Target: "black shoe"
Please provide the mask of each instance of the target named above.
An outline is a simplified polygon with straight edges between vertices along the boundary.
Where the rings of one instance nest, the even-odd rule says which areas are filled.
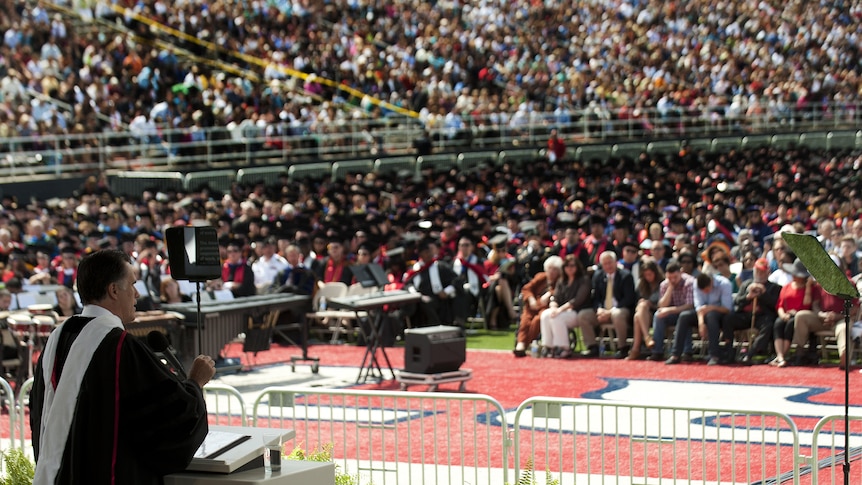
[[[716,357],[710,357],[707,363],[708,366],[714,366],[719,364],[720,363],[720,359]]]
[[[683,353],[681,358],[682,362],[691,362],[695,359],[693,359],[693,354],[691,353]]]
[[[679,364],[681,361],[680,357],[675,355],[670,356],[665,362],[666,365],[672,365]]]
[[[753,364],[751,355],[749,354],[745,354],[740,361],[741,364],[746,366],[750,366]]]
[[[514,355],[517,359],[518,358],[526,357],[526,350],[513,350]]]
[[[628,355],[630,348],[631,347],[627,346],[622,348],[615,352],[614,357],[616,359],[625,359]]]
[[[663,354],[658,353],[654,353],[649,356],[649,360],[654,361],[663,361],[664,359]]]
[[[593,345],[589,346],[588,350],[582,354],[585,357],[590,357],[592,358],[599,357],[600,354],[598,345]]]

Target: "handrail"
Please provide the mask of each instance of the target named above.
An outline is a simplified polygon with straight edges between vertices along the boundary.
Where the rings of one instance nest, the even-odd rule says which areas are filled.
[[[459,126],[448,126],[446,120],[434,118],[422,121],[403,117],[353,120],[340,123],[311,123],[300,126],[283,123],[261,126],[246,124],[207,128],[170,128],[157,126],[148,133],[124,131],[31,137],[10,137],[0,141],[0,177],[15,179],[40,175],[72,175],[99,170],[192,170],[234,167],[238,164],[253,165],[279,164],[285,166],[310,161],[334,161],[415,153],[414,141],[427,134],[435,152],[463,152],[494,147],[545,147],[551,129],[556,129],[568,145],[634,141],[688,140],[702,138],[738,137],[787,133],[796,137],[805,132],[824,136],[831,131],[845,132],[844,137],[862,128],[862,105],[812,105],[795,110],[791,119],[777,118],[772,114],[715,122],[700,115],[666,119],[656,110],[646,110],[639,120],[611,118],[597,120],[584,110],[565,115],[543,112],[521,120],[493,115],[482,117],[462,117]]]

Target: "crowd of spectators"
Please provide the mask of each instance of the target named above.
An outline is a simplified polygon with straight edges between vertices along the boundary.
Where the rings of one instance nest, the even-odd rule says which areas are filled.
[[[781,285],[794,280],[779,232],[817,233],[827,250],[840,257],[849,277],[858,274],[862,223],[862,195],[857,174],[862,157],[857,153],[817,152],[803,147],[786,150],[762,148],[713,153],[685,149],[670,155],[608,160],[603,164],[541,159],[523,165],[481,166],[474,171],[428,169],[419,176],[400,174],[354,173],[341,180],[307,179],[268,186],[264,183],[236,184],[225,194],[204,186],[187,193],[170,190],[146,190],[138,198],[113,195],[107,178],[91,178],[73,196],[23,202],[7,196],[0,201],[0,276],[10,291],[20,291],[22,284],[73,284],[77,258],[99,248],[120,248],[136,258],[146,290],[140,293],[156,303],[169,270],[163,238],[167,227],[179,225],[210,225],[216,228],[225,265],[221,277],[209,285],[210,290],[228,290],[239,296],[265,291],[314,292],[313,281],[355,283],[352,264],[380,264],[390,277],[390,289],[412,287],[426,296],[412,324],[449,323],[462,324],[481,314],[493,329],[518,325],[518,354],[540,335],[543,308],[553,301],[544,291],[560,282],[582,281],[587,274],[612,274],[615,265],[632,274],[632,286],[607,304],[626,302],[626,312],[603,312],[604,301],[589,318],[556,319],[594,328],[599,324],[614,323],[619,357],[626,357],[628,328],[637,320],[636,341],[662,356],[663,339],[647,326],[650,315],[638,314],[636,287],[643,297],[654,296],[672,259],[678,274],[719,274],[737,294],[755,274],[758,258],[768,258],[770,271]],[[648,283],[640,286],[642,258],[648,256],[658,269]],[[527,312],[530,298],[520,301],[521,314],[516,313],[521,288],[533,288],[536,307]],[[588,354],[598,355],[595,336],[586,331]],[[541,284],[528,285],[547,270],[557,272]],[[679,341],[679,358],[690,353],[690,341]],[[566,355],[559,343],[549,345],[549,354]],[[580,267],[570,274],[567,264],[574,259]],[[285,272],[301,267],[303,275]]]
[[[269,288],[311,292],[308,275],[284,274],[284,268],[305,267],[317,279],[351,281],[350,264],[367,259],[385,266],[395,284],[432,285],[426,306],[436,318],[461,323],[482,312],[491,326],[505,328],[520,317],[519,352],[553,321],[576,321],[558,311],[543,318],[539,307],[515,314],[519,290],[547,268],[567,285],[590,274],[614,274],[599,261],[602,253],[613,254],[621,266],[635,265],[644,254],[658,267],[646,291],[655,296],[671,259],[695,279],[703,268],[722,274],[736,294],[756,272],[755,260],[773,254],[776,231],[818,233],[827,249],[843,256],[852,276],[862,230],[857,154],[755,148],[710,155],[684,147],[678,154],[611,160],[604,165],[566,160],[564,127],[584,116],[597,121],[635,120],[647,131],[659,131],[686,118],[712,125],[731,125],[747,120],[789,121],[818,105],[818,116],[853,116],[860,89],[858,35],[862,6],[857,2],[826,4],[796,1],[666,3],[653,0],[424,2],[412,0],[382,2],[278,0],[273,2],[145,1],[50,3],[34,0],[0,0],[0,138],[31,136],[34,150],[45,136],[127,130],[141,138],[156,137],[159,127],[187,128],[192,142],[199,129],[220,126],[252,127],[271,134],[326,133],[355,118],[381,119],[401,110],[414,111],[425,128],[455,135],[468,124],[519,126],[542,118],[552,127],[547,159],[523,165],[483,166],[473,172],[426,172],[420,180],[403,174],[353,174],[342,180],[302,180],[277,186],[237,185],[223,195],[205,187],[186,193],[153,189],[133,199],[114,196],[103,178],[87,184],[73,197],[30,202],[4,198],[0,215],[1,278],[12,292],[24,284],[74,284],[76,257],[102,247],[118,247],[136,256],[150,297],[159,299],[166,268],[162,239],[166,226],[205,223],[217,227],[227,267],[210,289],[244,294]],[[646,305],[634,305],[624,316],[598,308],[589,326],[614,320],[621,350],[626,341],[620,322],[634,320],[635,342],[655,350]],[[794,280],[779,261],[773,257],[770,268],[786,284]],[[249,75],[231,74],[220,62],[235,64]],[[843,250],[842,235],[855,237],[856,248]],[[74,149],[88,145],[87,137],[70,137]],[[558,342],[546,354],[568,355]],[[707,254],[721,244],[727,259]],[[744,263],[735,276],[726,263]],[[682,340],[676,349],[685,354],[691,343]],[[365,93],[359,97],[334,85]]]
[[[815,105],[827,117],[831,105],[853,112],[860,88],[858,40],[862,9],[857,1],[828,4],[798,1],[693,1],[673,4],[656,0],[549,1],[495,0],[452,2],[331,0],[322,3],[297,0],[230,2],[195,0],[180,1],[58,2],[59,7],[39,0],[2,0],[0,11],[0,137],[97,132],[130,128],[145,136],[159,126],[194,128],[245,124],[290,133],[335,131],[341,122],[361,117],[379,118],[394,112],[392,106],[415,112],[428,129],[460,130],[466,123],[518,125],[543,116],[562,126],[584,112],[596,120],[637,120],[650,130],[688,115],[709,124],[734,123],[764,115],[774,121],[790,121],[799,107]],[[230,62],[255,75],[237,76],[201,59]],[[285,68],[331,80],[333,84],[288,77]],[[366,97],[346,93],[332,86],[341,85],[365,93]],[[173,47],[153,43],[156,38],[166,39]],[[371,103],[371,97],[390,104]]]

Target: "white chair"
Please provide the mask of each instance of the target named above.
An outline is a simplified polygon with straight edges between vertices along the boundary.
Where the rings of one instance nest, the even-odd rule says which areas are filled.
[[[341,282],[324,283],[318,290],[312,298],[312,311],[306,314],[306,319],[310,329],[319,333],[328,331],[334,333],[330,341],[333,343],[337,342],[338,333],[332,329],[341,328],[340,318],[350,318],[354,316],[353,312],[334,310],[329,310],[326,306],[325,302],[333,298],[337,298],[347,296],[348,290],[348,286]]]
[[[329,329],[332,333],[331,339],[331,343],[337,343],[340,335],[343,334],[347,336],[351,335],[354,331],[355,325],[360,319],[367,318],[368,314],[364,311],[345,311],[337,311],[337,318],[331,318],[329,322]],[[377,291],[377,287],[364,287],[358,283],[354,283],[348,287],[345,297],[359,297]]]

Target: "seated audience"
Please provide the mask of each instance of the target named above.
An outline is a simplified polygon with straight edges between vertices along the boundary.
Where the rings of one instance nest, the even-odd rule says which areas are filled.
[[[457,291],[453,305],[455,325],[464,326],[468,318],[476,316],[480,298],[480,293],[486,282],[486,278],[483,261],[475,253],[475,245],[469,237],[461,237],[458,242],[458,247],[456,255],[452,262],[452,268],[457,276],[455,286]]]
[[[272,286],[278,274],[286,268],[288,263],[283,257],[276,252],[277,246],[277,239],[273,236],[269,236],[259,243],[261,254],[251,265],[254,276],[254,283],[260,292],[264,292]]]
[[[655,344],[650,332],[654,315],[661,295],[661,285],[665,277],[663,272],[654,259],[650,257],[643,257],[640,266],[641,278],[637,285],[637,291],[639,298],[633,318],[633,344],[625,360],[639,360],[642,346],[646,346],[647,352],[651,352]]]
[[[826,292],[820,284],[814,282],[811,290],[812,306],[811,310],[817,318],[795,318],[793,341],[797,346],[797,353],[801,354],[802,348],[808,340],[809,346],[807,355],[797,355],[797,365],[806,363],[817,364],[819,360],[817,353],[818,338],[815,334],[821,332],[827,332],[835,337],[839,355],[839,368],[843,370],[849,361],[846,346],[846,326],[844,314],[844,299]],[[854,299],[850,311],[851,315],[855,315],[859,307],[859,299]],[[833,260],[837,260],[837,256],[833,256]]]
[[[582,309],[590,305],[591,282],[581,262],[575,254],[570,254],[564,258],[562,276],[557,282],[548,308],[542,311],[540,315],[540,327],[542,342],[542,355],[560,358],[567,358],[572,356],[572,347],[569,337],[569,331],[576,327],[578,312]]]
[[[230,241],[227,246],[226,251],[227,256],[225,261],[222,266],[221,278],[220,279],[207,282],[208,289],[215,290],[225,289],[230,290],[234,297],[250,296],[256,294],[256,289],[254,285],[254,276],[251,267],[243,256],[241,243],[234,241]]]
[[[746,330],[750,331],[748,348],[741,360],[742,364],[751,365],[754,357],[767,351],[771,340],[774,323],[777,317],[777,304],[781,287],[768,280],[769,270],[768,261],[764,258],[759,258],[753,265],[753,277],[745,280],[734,298],[734,310],[723,318],[723,334],[726,343],[736,331]]]
[[[708,365],[715,365],[729,362],[728,354],[732,347],[732,336],[729,346],[722,348],[720,344],[723,317],[732,310],[732,285],[729,280],[718,274],[701,273],[696,279],[696,288],[694,294],[694,306],[699,333],[702,338],[707,335],[708,345]],[[679,363],[682,354],[691,348],[685,348],[685,342],[693,330],[691,319],[678,319],[675,333],[674,342],[670,357],[666,363],[671,364]]]
[[[488,328],[494,330],[507,328],[514,322],[518,322],[518,315],[514,307],[514,295],[513,288],[517,287],[516,265],[514,259],[510,258],[501,261],[496,270],[488,277],[487,297],[485,305],[485,317],[487,321]]]
[[[797,259],[791,264],[785,264],[783,268],[793,278],[791,282],[782,287],[776,307],[778,315],[774,323],[774,344],[776,356],[769,364],[776,367],[784,367],[788,365],[786,355],[793,343],[795,323],[806,319],[806,323],[800,323],[807,328],[813,328],[817,323],[818,316],[812,311],[814,299],[814,282],[801,260]]]
[[[555,293],[557,284],[562,278],[562,270],[563,260],[558,256],[551,256],[544,260],[543,267],[544,271],[538,273],[527,283],[521,288],[521,301],[522,306],[520,322],[517,332],[514,353],[516,357],[524,357],[529,344],[538,338],[541,328],[540,319],[542,311],[549,308]]]
[[[627,328],[635,308],[637,296],[631,273],[618,267],[616,254],[612,251],[605,251],[599,257],[600,266],[593,275],[591,284],[593,293],[592,306],[579,312],[577,326],[581,329],[585,344],[587,348],[586,355],[592,357],[599,357],[599,348],[596,342],[596,331],[598,326],[602,324],[612,324],[616,334],[617,344],[616,358],[625,358],[628,354],[627,336],[628,332]]]
[[[284,293],[291,293],[305,295],[313,295],[316,285],[315,276],[314,272],[301,264],[301,252],[298,246],[294,244],[290,244],[285,248],[284,255],[287,266],[275,277],[275,287],[277,292]]]
[[[82,307],[77,303],[72,289],[64,286],[57,287],[56,293],[57,304],[53,307],[53,311],[62,319],[78,314],[82,311]]]
[[[417,291],[423,295],[412,318],[413,325],[419,327],[445,324],[449,325],[454,322],[453,307],[453,300],[457,291],[455,287],[456,275],[449,264],[437,258],[439,249],[436,243],[429,238],[420,243],[418,250],[419,259],[408,273],[404,276],[404,286],[410,291]]]
[[[342,282],[349,286],[352,281],[353,275],[350,269],[350,261],[346,258],[344,243],[338,236],[331,237],[326,247],[326,255],[322,260],[318,267],[317,280],[324,284],[331,282]]]
[[[162,279],[160,286],[160,302],[170,304],[188,302],[192,301],[191,297],[182,293],[178,282],[172,278],[168,277]]]
[[[654,346],[652,350],[651,359],[656,361],[663,360],[666,331],[667,327],[676,328],[679,319],[696,320],[696,315],[694,309],[694,293],[696,282],[696,278],[682,271],[678,260],[671,259],[668,263],[665,273],[665,278],[660,285],[660,296],[653,319],[653,332]]]

